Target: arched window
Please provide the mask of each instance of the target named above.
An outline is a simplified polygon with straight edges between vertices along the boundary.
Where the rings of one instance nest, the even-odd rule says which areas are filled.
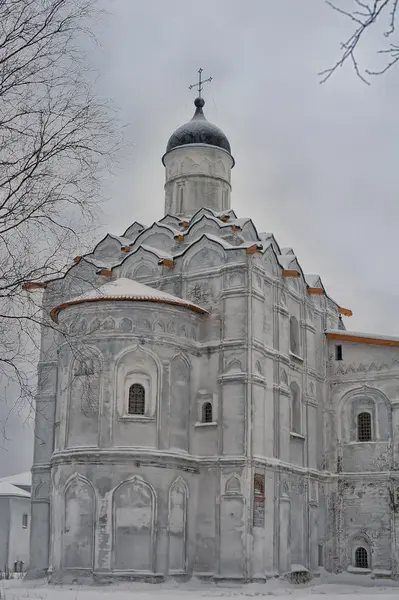
[[[299,327],[297,319],[293,316],[291,316],[290,321],[290,351],[294,354],[299,355]]]
[[[372,439],[371,413],[367,412],[363,412],[358,414],[357,421],[357,433],[358,441],[371,441]]]
[[[209,402],[205,402],[202,407],[202,422],[205,423],[212,423],[213,421],[213,417],[212,404]]]
[[[134,415],[144,415],[145,411],[145,392],[144,387],[140,384],[136,383],[131,385],[129,389],[128,408],[128,413]]]
[[[178,211],[177,211],[179,214],[183,212],[183,205],[184,207],[183,199],[184,191],[182,186],[181,186],[177,189],[179,189],[178,208]]]
[[[368,554],[367,550],[363,547],[358,547],[355,552],[355,567],[360,568],[365,568],[365,569],[369,568],[368,563]]]
[[[290,385],[291,393],[291,431],[300,434],[301,432],[301,414],[300,395],[300,391],[298,385],[294,382]]]
[[[254,481],[253,504],[253,527],[264,527],[265,500],[265,484],[264,475],[260,474],[254,474]]]

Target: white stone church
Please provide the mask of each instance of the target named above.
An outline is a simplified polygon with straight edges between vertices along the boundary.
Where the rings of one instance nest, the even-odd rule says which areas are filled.
[[[194,118],[172,134],[162,160],[165,167],[165,215],[149,227],[133,221],[122,236],[108,234],[88,255],[78,257],[62,279],[27,285],[44,288],[43,304],[51,325],[43,328],[39,368],[31,515],[30,576],[48,575],[52,581],[93,579],[138,578],[157,581],[169,576],[252,581],[279,575],[316,574],[321,566],[332,572],[347,570],[387,577],[399,575],[399,339],[347,331],[341,318],[352,313],[330,298],[319,275],[305,274],[292,248],[281,248],[272,234],[259,231],[250,218],[239,218],[231,207],[231,172],[235,164],[226,135],[203,116],[204,99],[196,98]]]

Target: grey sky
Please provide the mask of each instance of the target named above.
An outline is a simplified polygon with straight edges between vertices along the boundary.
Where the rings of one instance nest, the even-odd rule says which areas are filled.
[[[103,231],[121,234],[134,219],[149,224],[163,216],[163,167],[160,160],[171,132],[192,117],[195,93],[187,88],[196,81],[198,67],[215,79],[204,91],[206,116],[227,133],[236,162],[232,177],[232,206],[239,216],[250,216],[260,231],[273,231],[280,245],[293,247],[305,272],[319,273],[330,295],[342,305],[355,311],[352,318],[345,321],[348,329],[399,335],[397,316],[399,289],[394,267],[397,241],[399,171],[397,167],[399,67],[367,86],[359,81],[349,66],[338,71],[328,83],[320,86],[317,72],[333,64],[339,55],[339,45],[351,31],[351,24],[319,0],[102,0],[110,14],[102,21],[100,35],[102,46],[92,58],[99,70],[98,90],[120,108],[120,120],[129,124],[126,135],[134,150],[104,187],[110,199],[106,206]],[[0,474],[30,468],[25,448],[29,437],[25,432],[14,437],[7,453],[0,450]],[[370,67],[375,67],[378,44],[384,41],[377,28],[361,47],[359,58]]]

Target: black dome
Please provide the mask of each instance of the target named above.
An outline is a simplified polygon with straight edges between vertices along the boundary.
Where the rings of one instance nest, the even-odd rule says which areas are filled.
[[[221,148],[231,153],[230,145],[226,136],[218,127],[206,120],[202,108],[206,102],[201,98],[197,98],[194,102],[196,109],[194,116],[189,122],[183,125],[176,130],[169,139],[166,150],[167,153],[174,148],[189,144],[206,144]]]

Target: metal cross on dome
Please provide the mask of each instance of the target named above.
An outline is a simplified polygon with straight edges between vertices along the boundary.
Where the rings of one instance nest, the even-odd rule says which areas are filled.
[[[190,90],[196,87],[198,88],[198,94],[201,99],[201,93],[203,88],[203,84],[207,82],[211,82],[212,80],[212,76],[205,80],[202,80],[202,74],[203,70],[201,67],[198,71],[198,83],[190,85],[189,88]]]

